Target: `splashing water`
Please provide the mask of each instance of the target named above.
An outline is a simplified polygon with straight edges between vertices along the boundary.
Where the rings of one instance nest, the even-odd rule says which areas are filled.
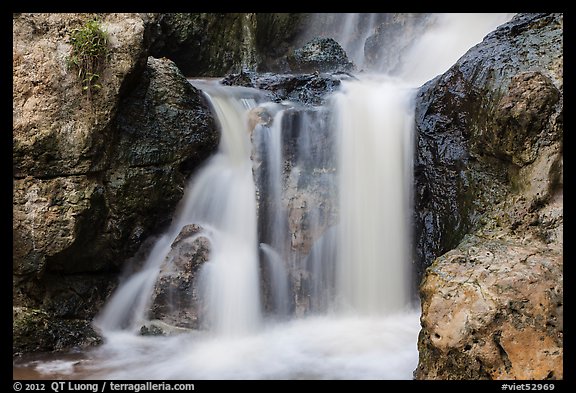
[[[143,269],[129,278],[112,297],[95,324],[105,332],[128,329],[136,333],[146,321],[151,297],[163,261],[169,253],[172,244],[185,225],[196,224],[204,226],[211,243],[211,259],[201,268],[199,285],[204,289],[202,298],[206,311],[205,324],[218,334],[229,335],[240,335],[256,331],[261,322],[259,288],[255,188],[252,176],[252,164],[250,160],[251,146],[246,126],[245,111],[255,104],[253,93],[240,88],[228,90],[241,93],[242,100],[236,98],[226,90],[214,86],[210,99],[221,128],[222,135],[218,153],[208,161],[188,187],[169,231],[158,240],[146,261]]]
[[[372,74],[358,75],[360,80],[347,80],[322,111],[302,111],[299,122],[290,121],[287,107],[264,103],[264,97],[252,89],[224,87],[211,83],[192,81],[208,95],[222,132],[219,150],[190,181],[169,230],[159,238],[140,270],[125,279],[96,320],[107,342],[75,363],[75,376],[90,378],[127,379],[410,379],[419,359],[416,344],[419,327],[419,313],[413,305],[410,232],[413,141],[413,95],[420,84],[447,70],[464,52],[494,28],[510,18],[511,14],[441,14],[411,43],[390,75],[382,75],[376,63]],[[199,269],[195,284],[199,289],[200,328],[171,336],[146,337],[137,334],[141,326],[149,321],[149,309],[158,278],[174,242],[188,224],[198,224],[210,244],[210,257]],[[356,62],[368,67],[362,58],[363,41],[373,34],[378,17],[350,14],[344,18],[346,31],[355,31],[361,42],[341,42]],[[272,126],[248,128],[247,111],[259,105],[274,107]],[[305,173],[311,172],[327,196],[305,198],[291,193],[290,184],[311,187]],[[309,209],[305,226],[310,238],[300,235],[287,216],[303,206]],[[37,372],[64,370],[59,377],[70,377],[70,363],[42,363],[33,365]],[[333,223],[310,207],[320,199],[319,206],[332,203],[339,219]],[[334,150],[316,146],[312,138],[323,130],[333,139]],[[269,293],[271,314],[284,317],[272,320],[264,310],[262,287]],[[286,134],[297,130],[297,147],[286,145]],[[292,167],[283,169],[287,149],[293,152]],[[294,250],[297,242],[310,244],[305,255]],[[371,22],[365,31],[355,26],[359,20]],[[329,113],[329,121],[323,121],[323,113]],[[267,271],[267,280],[262,280],[262,271]],[[325,190],[335,188],[334,196]]]

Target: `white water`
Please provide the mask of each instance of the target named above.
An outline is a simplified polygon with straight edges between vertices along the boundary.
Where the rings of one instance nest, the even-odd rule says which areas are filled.
[[[258,334],[241,337],[215,336],[202,332],[186,335],[150,338],[124,333],[117,333],[109,337],[107,343],[92,354],[92,358],[84,362],[77,371],[96,379],[267,379],[411,379],[417,360],[416,338],[419,329],[418,312],[412,311],[376,318],[316,316],[268,325]]]
[[[384,315],[407,308],[411,299],[411,235],[413,131],[414,118],[413,95],[420,85],[447,70],[467,50],[500,24],[511,18],[513,14],[438,14],[429,28],[409,46],[393,76],[373,74],[364,76],[358,81],[344,81],[341,91],[334,95],[333,104],[339,141],[339,193],[340,222],[336,241],[331,246],[337,248],[334,291],[336,306],[339,311],[364,315]]]
[[[472,13],[450,13],[446,14],[439,14],[431,28],[411,45],[404,56],[398,75],[401,79],[415,86],[419,86],[438,75],[446,71],[469,49],[475,44],[481,42],[484,36],[498,26],[511,19],[514,14],[508,13],[486,13],[482,14]]]
[[[208,326],[217,334],[232,335],[241,335],[257,331],[261,322],[259,287],[259,268],[258,261],[255,187],[252,175],[252,162],[250,161],[251,145],[244,115],[247,108],[239,106],[239,102],[228,95],[210,97],[221,126],[221,150],[204,169],[197,184],[191,185],[194,191],[190,197],[190,202],[203,218],[202,222],[196,217],[196,222],[205,223],[217,229],[218,235],[213,238],[210,261],[203,265],[200,278],[204,283]]]
[[[378,83],[370,79],[358,82],[345,83],[341,92],[335,95],[334,110],[338,117],[340,216],[337,264],[336,293],[341,309],[363,315],[378,314],[382,315],[404,309],[410,303],[410,271],[411,267],[409,227],[412,175],[412,132],[413,122],[412,91],[392,81]]]
[[[132,275],[112,297],[94,324],[105,332],[127,329],[135,333],[147,320],[147,312],[154,287],[162,263],[170,250],[170,246],[186,224],[199,224],[204,227],[211,242],[210,260],[201,268],[199,284],[203,288],[202,299],[206,317],[203,323],[215,333],[223,335],[241,335],[257,331],[261,323],[255,192],[250,156],[252,149],[246,124],[245,111],[256,104],[251,98],[236,99],[230,91],[246,91],[241,89],[212,88],[211,103],[219,121],[222,135],[218,153],[212,157],[192,180],[179,207],[170,230],[158,240],[146,261],[142,270]]]
[[[288,320],[268,320],[261,310],[258,246],[261,250],[271,275],[273,307],[282,314],[287,313],[289,251],[283,238],[287,234],[283,228],[269,236],[271,244],[258,244],[255,189],[250,158],[252,150],[246,127],[245,112],[256,103],[243,92],[243,100],[236,97],[238,89],[214,90],[206,85],[222,128],[222,138],[219,150],[196,175],[188,187],[169,231],[159,239],[141,270],[128,278],[109,301],[96,323],[104,331],[106,343],[91,353],[76,372],[89,378],[124,379],[410,379],[418,361],[416,344],[419,327],[419,311],[410,304],[411,270],[409,221],[411,204],[413,93],[420,84],[443,72],[487,33],[507,19],[510,15],[485,14],[463,16],[439,15],[438,20],[445,21],[413,44],[412,51],[403,58],[411,60],[392,78],[379,75],[365,76],[359,81],[344,82],[340,93],[335,94],[331,103],[336,125],[333,133],[338,140],[339,225],[331,227],[315,243],[306,261],[312,279],[310,292],[312,316]],[[208,329],[170,337],[144,337],[134,334],[145,320],[150,298],[161,264],[182,227],[192,223],[204,225],[212,246],[210,260],[202,269],[199,279],[206,314],[204,322]],[[270,129],[268,158],[271,170],[268,179],[273,201],[280,206],[282,190],[276,182],[280,179],[281,111]],[[303,144],[297,148],[301,157],[312,157],[313,145]],[[283,226],[281,213],[272,213],[271,222]],[[311,121],[302,126],[313,132]],[[304,169],[295,166],[294,173]]]
[[[376,14],[368,14],[366,20],[362,19],[363,14],[357,13],[352,13],[350,14],[342,15],[344,22],[341,30],[339,29],[334,39],[338,41],[345,50],[349,59],[354,63],[359,70],[365,69],[364,43],[369,36],[375,32]]]

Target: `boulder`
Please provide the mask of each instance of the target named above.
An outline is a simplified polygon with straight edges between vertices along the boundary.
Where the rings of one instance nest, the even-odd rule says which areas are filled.
[[[533,185],[539,175],[528,173],[545,170],[543,160],[553,170],[552,178],[557,179],[561,165],[562,107],[562,16],[557,14],[521,14],[488,35],[483,42],[472,48],[449,70],[421,87],[416,95],[415,206],[415,247],[420,273],[438,256],[456,246],[464,236],[480,225],[491,207],[503,201],[511,191]],[[538,183],[542,186],[547,182],[542,180]]]
[[[266,92],[269,99],[274,102],[291,101],[295,104],[310,106],[314,106],[323,105],[330,94],[339,88],[343,79],[354,78],[347,74],[330,74],[328,73],[294,74],[257,73],[246,71],[235,74],[230,74],[223,78],[222,84],[232,86],[240,86],[257,88]]]
[[[419,363],[415,373],[416,379],[563,379],[563,161],[562,14],[519,14],[510,21],[488,35],[483,42],[472,48],[448,71],[423,86],[417,96],[416,118],[418,146],[415,169],[416,251],[423,277],[420,289],[422,313],[419,340]]]
[[[184,226],[172,244],[171,249],[160,267],[160,272],[154,290],[150,310],[149,318],[157,322],[151,326],[159,330],[158,321],[172,327],[195,329],[199,328],[199,286],[195,281],[200,267],[210,259],[210,240],[202,233],[203,229],[199,225],[192,224]],[[147,328],[150,333],[150,327]]]
[[[530,380],[563,379],[563,317],[562,250],[552,250],[537,243],[528,243],[508,236],[496,237],[484,237],[470,235],[455,249],[439,257],[429,269],[421,286],[422,304],[422,329],[419,339],[420,363],[415,373],[416,379],[511,379]]]
[[[292,72],[299,73],[326,72],[351,72],[354,68],[354,64],[348,60],[346,53],[342,48],[338,42],[331,38],[315,38],[307,43],[302,47],[295,50],[287,56],[287,60]]]

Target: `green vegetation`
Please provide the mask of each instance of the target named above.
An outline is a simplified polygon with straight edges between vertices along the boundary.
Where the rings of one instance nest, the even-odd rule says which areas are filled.
[[[86,92],[89,100],[93,92],[102,88],[98,81],[106,60],[109,54],[108,49],[108,34],[101,29],[99,21],[95,19],[90,19],[80,28],[74,29],[70,36],[69,42],[72,46],[72,52],[69,58],[69,67],[78,69],[78,77],[81,82],[83,92]]]

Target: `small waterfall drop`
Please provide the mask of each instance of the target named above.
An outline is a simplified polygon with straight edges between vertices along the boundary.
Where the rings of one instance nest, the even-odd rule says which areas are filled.
[[[391,19],[386,15],[348,14],[331,18],[338,22],[336,37],[363,71],[343,82],[325,106],[312,108],[288,102],[272,103],[255,89],[222,86],[214,81],[190,81],[207,95],[222,132],[219,149],[190,180],[169,229],[159,237],[141,266],[124,279],[95,321],[107,342],[95,351],[85,368],[92,379],[411,379],[419,357],[416,346],[419,327],[419,311],[413,302],[411,223],[414,93],[421,84],[445,71],[462,54],[496,26],[510,18],[511,14],[434,15],[425,27],[400,46],[406,49],[393,64],[378,62],[384,57],[375,55],[372,62],[366,61],[366,41],[373,39],[378,26]],[[195,272],[191,299],[199,318],[197,326],[169,330],[158,338],[139,334],[151,318],[154,298],[179,241],[194,224],[194,232],[187,240],[191,244],[201,238],[209,245],[209,254]]]
[[[211,158],[191,181],[179,206],[171,227],[156,243],[140,271],[128,278],[110,300],[95,323],[104,331],[127,329],[136,331],[146,322],[149,305],[162,262],[166,259],[174,241],[186,225],[197,224],[202,226],[211,244],[210,260],[200,268],[198,280],[201,308],[205,310],[202,323],[215,333],[223,335],[240,335],[256,331],[261,323],[259,284],[259,262],[257,245],[256,194],[250,157],[252,148],[247,127],[246,110],[255,106],[254,93],[241,88],[222,88],[213,83],[203,83],[202,87],[207,94],[220,125],[221,139],[218,152]],[[240,98],[235,97],[233,92],[239,92]]]
[[[337,115],[337,132],[339,140],[339,206],[340,216],[338,245],[339,251],[336,261],[336,295],[343,309],[364,314],[384,314],[404,309],[410,302],[410,286],[411,250],[409,226],[410,215],[413,112],[411,96],[412,90],[391,82],[380,83],[369,80],[345,83],[341,92],[334,96],[334,111]]]

